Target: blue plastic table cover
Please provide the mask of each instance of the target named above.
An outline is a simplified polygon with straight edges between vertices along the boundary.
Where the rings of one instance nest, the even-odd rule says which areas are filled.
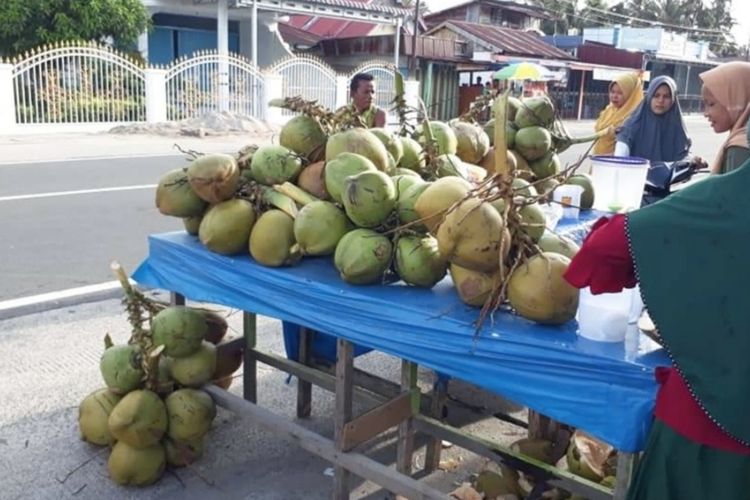
[[[388,285],[355,286],[347,284],[340,279],[330,257],[306,258],[297,267],[269,268],[255,263],[249,255],[223,256],[206,250],[197,238],[182,231],[149,236],[149,255],[132,276],[141,285],[173,291],[193,300],[219,304],[303,325],[419,364],[451,377],[467,381],[564,423],[580,428],[626,452],[642,451],[650,427],[657,386],[653,373],[655,366],[669,366],[665,352],[650,346],[642,349],[633,360],[626,360],[623,343],[600,343],[578,337],[576,321],[557,327],[538,325],[505,311],[497,311],[492,320],[487,320],[475,341],[477,310],[461,303],[448,277],[429,290],[405,285],[401,282]]]

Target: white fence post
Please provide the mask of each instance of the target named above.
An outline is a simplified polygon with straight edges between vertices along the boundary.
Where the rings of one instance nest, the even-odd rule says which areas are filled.
[[[346,75],[336,75],[336,91],[335,110],[339,109],[339,108],[348,104],[349,100],[349,77]]]
[[[283,98],[283,76],[275,74],[264,74],[264,102],[261,102],[262,116],[265,121],[272,124],[283,124],[285,120],[282,113],[282,108],[269,106],[269,103],[272,99]]]
[[[3,111],[0,114],[0,134],[11,133],[14,129],[16,125],[16,116],[15,99],[13,87],[13,72],[14,66],[11,64],[0,63],[0,107]]]
[[[167,121],[167,101],[166,80],[167,70],[163,69],[149,68],[144,69],[145,79],[146,117],[147,123],[157,123]]]
[[[407,104],[408,105],[417,108],[419,107],[420,87],[420,82],[417,80],[404,80],[404,98]]]

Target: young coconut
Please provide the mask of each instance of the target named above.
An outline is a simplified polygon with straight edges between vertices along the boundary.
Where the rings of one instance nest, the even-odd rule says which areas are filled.
[[[399,167],[411,170],[417,172],[421,172],[425,169],[426,162],[422,146],[415,140],[409,137],[399,137],[402,144],[403,155],[398,165]]]
[[[329,161],[325,164],[324,177],[326,191],[334,201],[341,203],[343,190],[344,180],[348,177],[367,171],[377,171],[376,166],[368,159],[362,155],[351,153],[341,153],[334,159]]]
[[[296,264],[302,256],[294,238],[294,220],[283,211],[274,209],[264,212],[254,226],[249,239],[249,250],[253,259],[262,265],[270,267],[277,267]]]
[[[240,174],[235,158],[225,154],[212,154],[199,157],[192,161],[187,171],[188,179],[191,187],[200,198],[211,204],[215,204],[230,199],[235,193],[239,184]]]
[[[438,241],[440,254],[450,262],[473,270],[491,273],[499,268],[500,260],[505,258],[510,248],[510,234],[507,230],[504,219],[492,205],[475,198],[471,198],[461,202],[456,208],[448,213],[438,228],[436,236]],[[500,256],[501,247],[506,255]]]
[[[560,254],[572,259],[580,248],[575,242],[568,238],[549,231],[546,231],[539,240],[538,244],[544,252],[552,252]]]
[[[465,163],[456,155],[452,154],[445,154],[437,156],[430,166],[430,170],[434,170],[435,174],[439,178],[450,176],[455,176],[465,179],[469,179],[469,173]]]
[[[388,172],[392,166],[388,151],[378,137],[367,129],[359,128],[353,128],[335,134],[329,137],[326,147],[326,162],[336,159],[342,153],[346,152],[359,154],[370,160],[379,171]]]
[[[400,224],[408,224],[421,219],[415,209],[415,204],[420,196],[432,183],[424,182],[411,186],[399,194],[396,204],[396,209]],[[421,223],[410,226],[413,230],[421,232],[427,231],[427,227]]]
[[[383,172],[375,171],[367,171],[345,179],[342,199],[346,214],[356,226],[367,228],[373,228],[382,225],[392,213],[396,203],[396,190],[391,178]]]
[[[297,115],[289,120],[282,128],[280,133],[279,140],[280,145],[305,158],[311,162],[316,162],[323,159],[327,137],[318,121],[306,115]]]
[[[466,196],[472,187],[470,183],[464,179],[457,177],[445,177],[439,179],[431,184],[422,193],[414,204],[414,208],[418,215],[428,229],[433,234],[442,219],[444,211]]]
[[[486,273],[465,268],[454,264],[450,264],[450,275],[460,299],[469,306],[479,307],[483,306],[491,293],[498,285],[500,280],[499,271],[492,273]]]
[[[208,330],[208,326],[204,315],[200,312],[184,306],[171,306],[161,311],[153,318],[151,332],[155,346],[164,345],[164,354],[171,357],[182,357],[190,355],[199,348]]]
[[[95,391],[86,396],[79,406],[79,415],[78,419],[81,436],[84,440],[92,444],[102,446],[112,445],[115,441],[108,427],[108,418],[114,408],[121,399],[121,397],[106,388],[102,388]]]
[[[564,280],[563,275],[571,260],[560,254],[544,252],[533,256],[514,270],[510,277],[507,288],[507,296],[511,306],[518,314],[525,318],[542,324],[557,325],[565,323],[574,318],[578,307],[579,291]]]
[[[339,241],[350,228],[350,224],[345,214],[332,203],[324,201],[315,201],[304,206],[300,211],[293,224],[294,237],[303,255],[329,255],[333,253]]]
[[[203,314],[207,324],[207,331],[204,340],[205,340],[214,344],[218,344],[225,336],[228,330],[228,324],[224,316],[223,316],[218,312],[202,309],[197,310]]]
[[[104,382],[111,391],[117,394],[125,394],[139,387],[143,380],[144,374],[141,362],[141,352],[139,347],[135,345],[115,345],[105,350],[100,359],[100,369]]]
[[[110,478],[118,484],[124,486],[146,486],[154,483],[160,479],[165,469],[166,463],[166,457],[164,447],[159,443],[143,448],[135,448],[123,442],[117,442],[114,446],[108,460],[108,469]]]
[[[201,437],[190,441],[184,442],[176,441],[169,438],[164,439],[164,446],[166,453],[167,464],[174,467],[185,467],[194,463],[203,456],[204,450],[204,439]]]
[[[448,154],[456,154],[458,145],[458,141],[455,133],[449,125],[445,123],[437,121],[430,121],[429,126],[437,146],[437,155]],[[424,148],[425,137],[422,133],[418,139]]]
[[[251,164],[251,169],[253,177],[262,184],[272,186],[270,185],[279,184],[296,179],[302,169],[302,162],[300,156],[283,146],[275,145],[266,145],[260,147],[253,156]]]
[[[187,217],[182,219],[184,228],[187,233],[193,236],[197,236],[199,233],[200,224],[203,217],[203,212],[199,215],[191,217]]]
[[[146,390],[135,390],[124,396],[113,409],[108,419],[108,427],[111,434],[115,439],[135,448],[146,448],[158,443],[166,432],[168,423],[166,408],[163,401],[156,393]]]
[[[550,133],[547,129],[537,126],[530,126],[519,130],[515,137],[515,150],[519,152],[526,160],[530,162],[541,159],[551,150],[552,144],[552,138]]]
[[[200,216],[203,212],[207,203],[197,195],[190,185],[187,173],[185,169],[176,169],[166,173],[159,181],[156,192],[155,204],[159,211],[164,215],[186,218],[189,217]]]
[[[551,126],[555,117],[555,112],[553,103],[547,96],[538,96],[525,98],[521,101],[515,115],[514,121],[520,130],[521,129],[532,126],[538,126],[547,128]]]
[[[408,284],[427,288],[431,288],[445,276],[447,269],[447,264],[439,254],[437,241],[433,236],[425,235],[423,236],[402,236],[397,239],[395,253],[395,270],[404,282]]]
[[[329,195],[326,189],[324,172],[325,170],[325,162],[320,161],[303,168],[297,180],[297,185],[304,190],[319,199],[324,200],[328,199]]]
[[[172,393],[166,398],[165,403],[169,420],[168,437],[179,442],[189,442],[203,437],[208,431],[216,414],[216,407],[209,394],[203,391],[194,389],[181,389]]]
[[[203,217],[199,229],[199,239],[208,249],[219,254],[228,255],[239,253],[245,249],[253,226],[256,219],[255,211],[251,203],[243,199],[232,199],[212,206]]]
[[[538,203],[532,203],[534,204],[525,205],[520,208],[518,212],[521,219],[521,228],[534,242],[538,242],[544,233],[546,226],[546,217]]]
[[[391,242],[388,238],[374,231],[367,229],[356,229],[344,235],[337,246],[334,256],[334,264],[343,280],[348,283],[361,285],[381,282],[384,274],[390,265],[393,249]]]
[[[489,137],[481,127],[467,122],[458,121],[451,126],[455,133],[457,138],[457,155],[462,161],[473,164],[478,164],[487,153],[490,147],[490,142]]]
[[[168,362],[169,372],[172,378],[182,386],[193,387],[199,387],[211,380],[216,367],[217,360],[216,347],[209,342],[204,341],[197,351],[187,356],[178,358],[167,358]]]
[[[383,128],[370,128],[369,131],[375,135],[383,144],[394,160],[395,164],[398,165],[404,154],[403,144],[398,136]]]

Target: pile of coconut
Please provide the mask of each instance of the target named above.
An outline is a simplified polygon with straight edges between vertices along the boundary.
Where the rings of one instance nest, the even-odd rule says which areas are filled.
[[[246,147],[235,155],[192,154],[188,165],[169,172],[157,184],[156,205],[162,214],[183,218],[187,232],[198,237],[208,250],[226,255],[248,254],[259,264],[272,267],[296,265],[303,257],[330,256],[343,281],[359,285],[388,283],[400,280],[409,285],[431,288],[449,273],[461,300],[470,305],[484,307],[484,316],[509,302],[515,312],[531,320],[551,324],[565,323],[577,310],[578,293],[560,278],[577,247],[573,242],[546,230],[546,219],[540,203],[549,201],[551,192],[561,182],[586,183],[585,206],[593,199],[593,186],[570,168],[562,170],[556,153],[576,142],[593,141],[595,137],[573,139],[561,128],[550,99],[515,101],[502,97],[503,127],[494,132],[504,147],[493,148],[487,131],[470,114],[447,123],[421,118],[416,127],[403,120],[399,130],[368,129],[345,111],[335,114],[317,104],[293,97],[270,103],[301,113],[282,127],[278,144]],[[398,94],[394,102],[404,118],[403,102]],[[512,143],[520,153],[517,160],[509,147]],[[533,168],[523,158],[533,159]]]
[[[227,323],[223,317],[212,311],[181,306],[170,307],[148,299],[127,285],[127,309],[134,333],[126,344],[113,345],[109,337],[105,338],[105,350],[100,359],[101,375],[106,386],[86,396],[79,406],[79,427],[82,438],[93,445],[111,447],[108,464],[110,478],[120,485],[144,486],[156,482],[163,474],[167,466],[182,467],[192,464],[202,456],[208,431],[216,414],[216,407],[210,395],[201,388],[206,384],[213,383],[228,389],[234,373],[242,363],[242,350],[221,349],[230,340],[225,338]]]

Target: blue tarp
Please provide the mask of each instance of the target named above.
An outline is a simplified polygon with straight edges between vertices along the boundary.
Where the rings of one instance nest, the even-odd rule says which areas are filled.
[[[357,344],[409,360],[451,377],[465,380],[564,423],[583,429],[624,451],[633,452],[643,449],[651,418],[657,386],[653,374],[654,367],[670,365],[667,357],[661,349],[643,352],[633,361],[626,361],[623,343],[597,343],[577,336],[575,320],[560,327],[540,326],[506,312],[496,312],[493,321],[487,321],[475,343],[475,323],[479,311],[461,303],[448,277],[429,291],[398,283],[385,286],[354,286],[343,283],[329,258],[307,258],[300,265],[289,268],[269,268],[258,265],[247,255],[228,257],[207,251],[196,238],[183,232],[149,236],[149,257],[134,272],[133,279],[143,285],[174,291],[194,300],[220,304],[299,324],[349,340]]]

